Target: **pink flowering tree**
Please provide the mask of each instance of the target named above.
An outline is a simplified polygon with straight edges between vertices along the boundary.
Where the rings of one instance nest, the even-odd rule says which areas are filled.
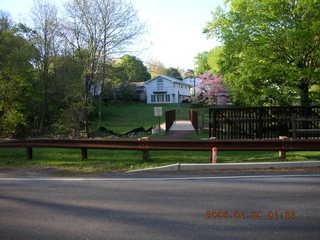
[[[216,77],[214,76],[210,73],[206,73],[200,76],[201,81],[199,85],[197,86],[200,91],[200,93],[198,97],[198,101],[204,104],[209,105],[223,105],[231,102],[227,87],[223,85],[223,78],[218,76]]]

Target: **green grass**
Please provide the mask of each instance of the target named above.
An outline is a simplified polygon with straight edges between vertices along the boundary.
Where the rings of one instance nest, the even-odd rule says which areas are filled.
[[[118,171],[160,166],[178,163],[210,163],[210,152],[174,151],[150,151],[150,161],[145,163],[142,159],[142,151],[104,150],[89,150],[88,155],[89,159],[85,161],[80,161],[81,157],[80,150],[74,149],[34,149],[34,156],[33,160],[26,160],[26,151],[23,149],[0,149],[0,168],[11,167],[23,167],[42,168],[51,167],[63,172],[78,173],[93,173]],[[160,105],[149,105],[141,103],[119,103],[105,106],[104,107],[104,119],[101,125],[118,133],[124,133],[138,127],[148,128],[157,124],[157,120],[153,115],[153,106],[163,106],[163,113],[168,110],[177,109],[177,119],[188,119],[188,110],[190,105],[186,104],[178,105],[174,104]],[[249,151],[251,152],[218,152],[218,163],[262,162],[270,162],[279,161],[278,152]],[[287,155],[287,161],[297,161],[320,160],[320,152],[289,152]],[[199,133],[185,139],[195,139],[208,138],[208,130],[204,130]],[[97,128],[98,122],[93,122],[92,129]],[[205,113],[206,109],[197,109]],[[160,121],[164,123],[164,115]]]
[[[165,122],[165,112],[170,110],[177,109],[177,119],[188,119],[188,110],[190,106],[189,104],[150,104],[139,103],[133,102],[135,103],[116,103],[103,106],[103,120],[101,123],[102,126],[113,131],[117,133],[123,134],[135,128],[141,127],[148,128],[158,125],[158,118],[154,117],[153,108],[162,106],[163,110],[163,115],[161,119],[161,123]],[[93,121],[91,128],[95,130],[98,126],[98,121]]]
[[[209,130],[200,130],[199,133],[195,133],[191,136],[189,137],[185,137],[185,139],[193,140],[200,139],[208,139],[209,135]]]
[[[53,167],[65,172],[80,173],[89,173],[110,172],[114,171],[118,172],[135,169],[160,166],[178,163],[210,163],[210,152],[175,151],[150,151],[150,162],[142,162],[142,155],[141,151],[97,150],[89,150],[88,155],[89,159],[85,161],[81,161],[80,150],[72,149],[34,149],[34,160],[26,160],[26,153],[24,149],[0,149],[0,167],[44,167]],[[263,162],[269,162],[280,161],[277,152],[252,151],[248,152],[243,151],[235,152],[218,152],[218,163]],[[320,152],[288,152],[286,161],[299,161],[320,160]]]

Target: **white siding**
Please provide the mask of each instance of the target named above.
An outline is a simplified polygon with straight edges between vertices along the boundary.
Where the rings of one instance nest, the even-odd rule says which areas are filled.
[[[175,79],[160,75],[160,76],[150,80],[145,83],[145,88],[147,99],[147,103],[177,103],[188,97],[190,97],[190,91],[191,85],[183,83],[183,82],[176,79]]]

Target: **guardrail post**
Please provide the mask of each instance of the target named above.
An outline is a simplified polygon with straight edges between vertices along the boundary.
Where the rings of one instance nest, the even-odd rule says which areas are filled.
[[[143,161],[149,161],[150,159],[149,150],[143,149],[146,147],[148,139],[150,138],[147,137],[144,137],[140,138],[137,140],[141,142],[141,146],[143,150],[142,151],[142,155]]]
[[[82,161],[85,160],[89,159],[88,158],[88,155],[87,148],[81,148]]]
[[[32,147],[28,147],[26,148],[27,152],[27,156],[28,160],[32,160],[33,156],[33,151]]]
[[[149,161],[150,159],[149,155],[149,151],[148,150],[144,150],[142,151],[143,153],[143,161]]]
[[[213,164],[217,163],[218,152],[218,148],[214,147],[212,149],[211,159],[211,163]]]
[[[281,160],[285,160],[286,158],[286,151],[282,150],[280,150],[279,153],[279,157]],[[283,141],[285,141],[289,138],[286,136],[279,136],[279,139]],[[281,145],[284,146],[284,144]]]

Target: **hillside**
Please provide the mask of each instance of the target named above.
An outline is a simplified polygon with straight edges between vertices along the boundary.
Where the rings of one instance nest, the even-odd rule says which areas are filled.
[[[165,121],[165,111],[176,109],[177,111],[177,119],[188,119],[188,110],[191,106],[188,104],[149,104],[139,103],[133,102],[135,103],[117,103],[105,105],[103,108],[103,119],[100,125],[101,126],[109,130],[111,130],[117,133],[122,134],[139,127],[149,128],[158,124],[158,118],[154,117],[154,107],[163,107],[163,115],[161,119],[161,123]],[[97,129],[99,124],[98,121],[93,121],[91,128],[93,129]]]

